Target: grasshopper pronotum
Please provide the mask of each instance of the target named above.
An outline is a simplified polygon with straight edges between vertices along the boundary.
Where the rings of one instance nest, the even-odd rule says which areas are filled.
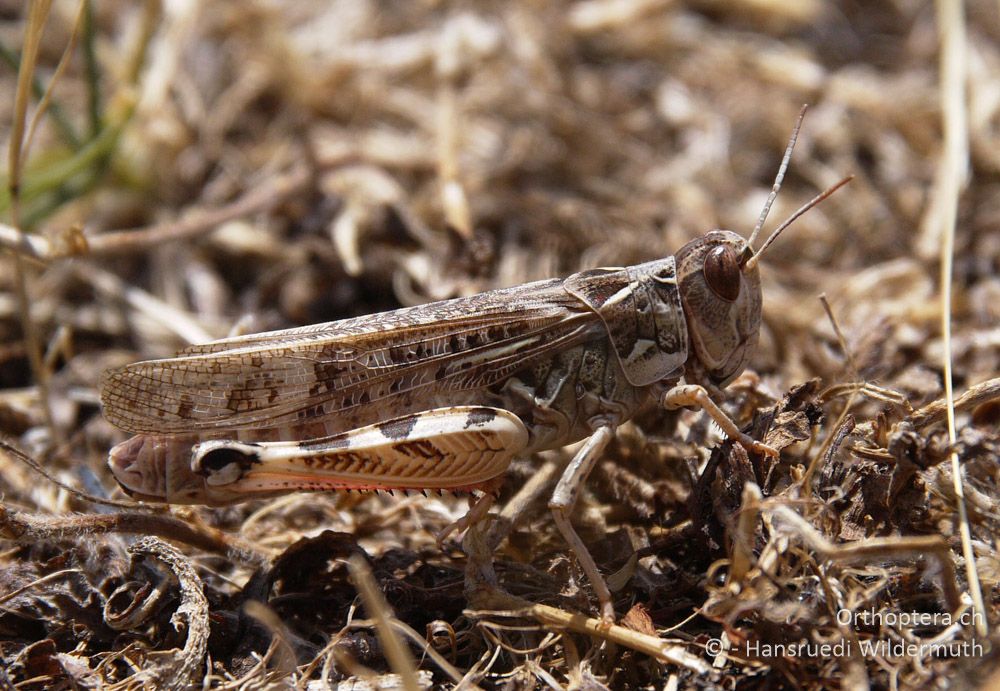
[[[652,398],[667,408],[701,406],[727,434],[753,453],[777,453],[746,435],[712,402],[707,389],[725,386],[743,370],[758,339],[762,291],[757,266],[761,253],[791,222],[850,179],[845,179],[810,201],[776,229],[757,252],[751,249],[784,176],[803,117],[799,115],[770,195],[749,240],[727,230],[714,230],[686,244],[673,256],[630,267],[597,269],[472,296],[318,325],[233,338],[190,347],[173,358],[135,363],[106,374],[101,395],[107,420],[135,436],[111,449],[109,462],[124,491],[139,499],[164,502],[220,504],[297,490],[352,489],[437,489],[486,490],[459,528],[486,515],[498,483],[513,457],[588,439],[568,465],[549,502],[556,523],[594,587],[605,622],[614,618],[610,593],[594,561],[568,520],[579,490],[615,429]]]

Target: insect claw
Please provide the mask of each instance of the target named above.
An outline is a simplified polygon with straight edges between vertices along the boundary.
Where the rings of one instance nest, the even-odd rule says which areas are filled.
[[[764,456],[775,458],[780,458],[780,451],[760,441],[754,439],[742,433],[739,442],[748,452],[755,452]]]

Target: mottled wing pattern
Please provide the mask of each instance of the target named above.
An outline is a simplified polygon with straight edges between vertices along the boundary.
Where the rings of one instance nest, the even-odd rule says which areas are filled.
[[[479,388],[500,381],[535,358],[594,336],[603,328],[597,316],[564,291],[558,279],[375,315],[287,330],[246,336],[190,347],[174,358],[135,363],[107,374],[101,390],[107,420],[128,432],[168,434],[253,427],[274,427],[340,412],[359,406],[385,405],[395,398],[418,390],[439,391]]]

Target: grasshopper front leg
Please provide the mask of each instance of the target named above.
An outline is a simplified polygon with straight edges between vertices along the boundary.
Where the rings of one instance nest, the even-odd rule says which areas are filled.
[[[571,524],[569,518],[578,498],[579,492],[593,468],[598,458],[613,436],[615,428],[612,424],[607,422],[595,428],[594,433],[578,451],[565,470],[548,504],[557,526],[574,553],[593,587],[599,601],[603,623],[609,625],[614,623],[615,615],[610,591],[591,554]]]
[[[778,458],[779,452],[775,449],[759,441],[753,439],[739,430],[734,421],[720,409],[710,397],[704,387],[697,385],[680,385],[667,390],[663,395],[660,402],[663,407],[668,410],[673,410],[683,407],[694,407],[704,410],[719,426],[728,437],[736,441],[749,452],[754,452]]]

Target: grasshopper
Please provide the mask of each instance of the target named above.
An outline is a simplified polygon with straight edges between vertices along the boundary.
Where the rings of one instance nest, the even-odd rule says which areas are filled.
[[[481,294],[328,323],[227,339],[189,347],[173,358],[139,362],[106,373],[101,395],[106,419],[134,436],[111,449],[109,463],[124,491],[139,500],[217,505],[296,490],[371,489],[436,489],[484,491],[466,517],[449,528],[463,528],[486,516],[511,459],[587,439],[565,469],[549,503],[553,518],[593,586],[605,622],[615,619],[610,592],[594,560],[568,520],[581,487],[615,430],[645,404],[655,400],[665,408],[702,407],[724,432],[751,452],[777,456],[777,452],[745,434],[712,400],[708,391],[724,387],[743,371],[758,339],[762,299],[758,263],[764,249],[795,219],[848,181],[849,177],[811,200],[775,230],[758,251],[751,248],[783,180],[805,110],[795,125],[770,195],[749,240],[729,230],[713,230],[683,246],[676,255],[629,267],[601,268]]]

